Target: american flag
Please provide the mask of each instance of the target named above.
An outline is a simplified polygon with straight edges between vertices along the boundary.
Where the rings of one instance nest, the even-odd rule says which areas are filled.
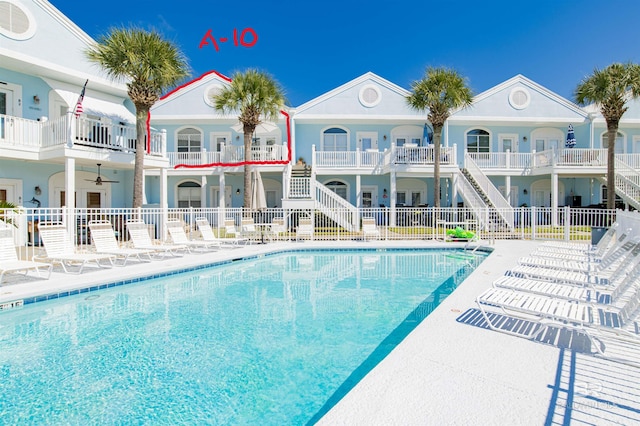
[[[88,80],[86,80],[77,102],[74,109],[74,113],[76,117],[80,117],[80,116],[83,112],[82,101],[83,103],[83,101]]]

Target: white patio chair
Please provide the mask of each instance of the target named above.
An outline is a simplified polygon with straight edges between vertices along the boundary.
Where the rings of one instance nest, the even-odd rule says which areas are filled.
[[[261,230],[257,229],[253,218],[243,218],[241,221],[241,232],[240,234],[241,238],[245,238],[251,241],[260,241],[263,235]]]
[[[300,218],[298,221],[298,225],[296,231],[296,239],[298,240],[306,238],[313,240],[314,236],[314,227],[312,218]]]
[[[615,222],[610,227],[595,246],[588,242],[553,241],[548,241],[542,244],[539,248],[541,250],[545,250],[554,251],[558,249],[563,250],[568,250],[582,252],[582,253],[595,252],[599,250],[605,250],[611,243],[619,230],[619,223]]]
[[[371,217],[362,217],[362,227],[363,237],[365,241],[368,239],[381,239],[381,234],[375,222],[375,218]]]
[[[130,238],[134,248],[140,249],[153,250],[158,254],[167,255],[178,256],[182,255],[188,251],[187,246],[180,244],[172,244],[164,243],[152,239],[150,235],[148,226],[144,221],[136,220],[129,220],[127,223],[127,227]]]
[[[220,238],[216,236],[206,217],[197,217],[195,220],[198,231],[199,231],[203,241],[210,242],[218,242],[221,247],[239,247],[238,243],[238,239],[232,238]]]
[[[184,229],[182,220],[170,220],[166,222],[166,226],[173,243],[186,246],[189,251],[196,250],[204,251],[214,249],[219,249],[222,244],[218,241],[190,240],[187,236]]]
[[[129,259],[134,259],[138,261],[151,261],[154,251],[149,249],[141,249],[124,247],[120,247],[116,238],[114,230],[110,221],[97,220],[89,222],[89,230],[97,253],[108,254],[114,255],[118,259],[122,260],[121,266],[125,266]]]
[[[81,273],[87,264],[94,263],[101,268],[114,265],[113,261],[116,256],[109,254],[104,254],[84,252],[79,252],[71,241],[66,227],[63,223],[41,222],[38,225],[39,234],[44,246],[45,255],[36,255],[33,260],[40,259],[56,263],[60,263],[66,273],[72,272],[69,268],[73,266],[78,266],[77,274]],[[101,261],[107,261],[108,265],[101,263]]]
[[[49,270],[46,279],[50,277],[53,265],[49,263],[38,262],[25,260],[20,260],[17,255],[16,248],[14,244],[13,233],[12,229],[9,227],[2,227],[0,224],[0,285],[4,278],[5,274],[10,273],[24,272],[25,277],[30,270],[35,270],[39,278],[43,278],[40,273],[40,268]]]
[[[240,232],[236,228],[234,219],[225,219],[225,232],[224,239],[230,240],[235,244],[250,244],[252,240],[240,236]]]

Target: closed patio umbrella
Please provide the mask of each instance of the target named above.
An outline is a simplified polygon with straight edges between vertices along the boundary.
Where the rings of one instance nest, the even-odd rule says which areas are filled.
[[[255,167],[253,171],[252,193],[251,204],[251,209],[260,211],[267,209],[267,205],[265,192],[263,184],[260,173]]]
[[[572,124],[569,124],[565,146],[567,148],[571,148],[575,147],[576,143],[576,141]]]

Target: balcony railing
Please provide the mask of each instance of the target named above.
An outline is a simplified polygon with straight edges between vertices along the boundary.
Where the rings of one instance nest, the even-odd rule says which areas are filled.
[[[434,164],[434,151],[432,146],[422,147],[391,147],[391,150],[380,151],[376,150],[334,151],[315,151],[315,145],[313,149],[314,163],[314,167],[327,169],[331,168],[368,169],[373,169],[393,164],[398,165],[429,166]],[[441,147],[440,164],[445,165],[456,165],[456,146],[452,147]]]
[[[17,148],[22,147],[36,149],[68,145],[77,145],[126,152],[136,152],[136,126],[104,121],[83,116],[76,118],[69,115],[54,120],[44,121],[28,120],[23,118],[4,115],[0,115],[0,145],[10,145]],[[164,156],[165,137],[163,132],[151,131],[150,155]]]
[[[169,159],[171,168],[177,165],[187,165],[192,166],[223,163],[240,163],[245,161],[244,154],[244,146],[222,146],[220,151],[210,152],[205,150],[194,152],[168,152],[167,155]],[[255,146],[251,147],[251,161],[286,161],[288,157],[287,145],[269,145],[267,146]]]
[[[515,169],[521,170],[528,169],[555,167],[602,167],[607,165],[607,149],[601,149],[563,148],[557,151],[553,150],[547,150],[538,152],[526,153],[499,152],[483,153],[467,153],[479,167],[484,170],[489,169],[498,169],[502,170]],[[632,154],[617,154],[623,155],[626,161],[640,165],[640,155]]]

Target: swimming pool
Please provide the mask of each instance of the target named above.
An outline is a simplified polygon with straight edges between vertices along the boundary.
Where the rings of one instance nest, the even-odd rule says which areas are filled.
[[[90,293],[43,302],[0,313],[0,423],[139,424],[213,423],[218,424],[302,424],[313,421],[326,411],[410,331],[487,255],[482,253],[471,255],[449,250],[384,250],[285,252]]]

